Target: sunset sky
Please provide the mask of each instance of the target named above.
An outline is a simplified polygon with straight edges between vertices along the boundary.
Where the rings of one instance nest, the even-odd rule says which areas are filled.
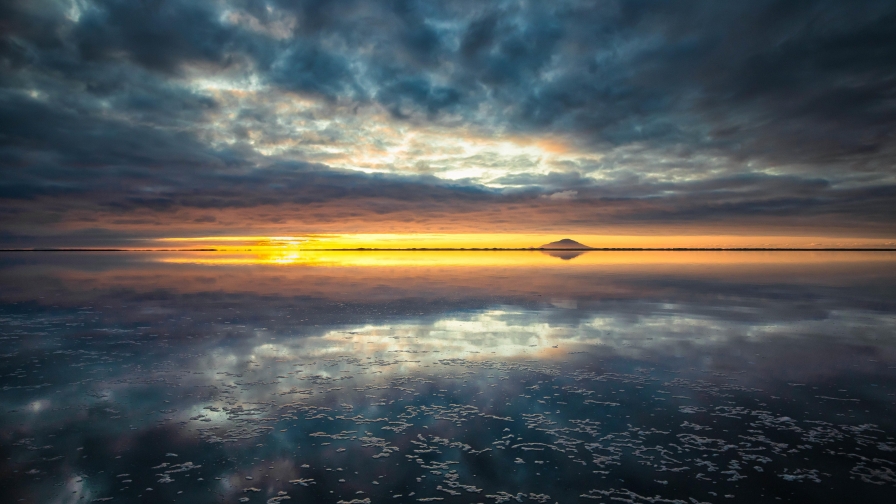
[[[525,247],[568,236],[593,246],[895,247],[896,236],[896,3],[889,1],[470,1],[11,0],[0,3],[0,247],[147,247],[262,244],[278,238],[287,245]]]

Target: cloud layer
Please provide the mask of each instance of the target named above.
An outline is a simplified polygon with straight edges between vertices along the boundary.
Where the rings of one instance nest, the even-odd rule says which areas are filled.
[[[892,238],[896,219],[896,137],[896,7],[890,2],[759,1],[753,2],[586,2],[238,1],[20,1],[4,2],[0,12],[0,241],[22,245],[51,236],[86,239],[179,234],[227,234],[235,231],[320,232],[623,230],[716,232],[743,229],[759,233],[825,233]]]

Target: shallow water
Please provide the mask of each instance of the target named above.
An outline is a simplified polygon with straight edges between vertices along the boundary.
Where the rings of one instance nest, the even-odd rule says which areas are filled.
[[[4,253],[0,264],[0,502],[353,502],[653,502],[894,502],[896,482],[896,254],[880,252],[590,252],[579,256],[533,252],[349,252],[224,255],[209,253]]]

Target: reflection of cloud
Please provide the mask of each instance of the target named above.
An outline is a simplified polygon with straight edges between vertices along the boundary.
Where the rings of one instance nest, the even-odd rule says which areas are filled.
[[[551,299],[551,305],[557,308],[570,309],[577,309],[578,305],[577,301],[573,299],[571,300],[555,299]]]
[[[863,453],[892,446],[870,422],[885,426],[896,348],[892,341],[892,270],[872,261],[864,271],[851,262],[785,263],[781,269],[741,259],[709,274],[686,263],[591,264],[581,269],[562,263],[556,268],[445,267],[428,270],[395,268],[407,276],[391,277],[382,268],[340,267],[201,266],[139,262],[139,255],[112,256],[93,263],[82,255],[67,269],[57,253],[38,268],[39,254],[0,261],[4,285],[39,284],[40,294],[21,304],[6,300],[22,290],[0,292],[3,323],[13,350],[3,356],[7,368],[46,373],[51,387],[10,393],[3,417],[17,474],[85,472],[92,478],[68,478],[62,494],[42,478],[16,478],[13,488],[56,494],[58,503],[142,492],[148,478],[159,492],[184,490],[201,501],[210,489],[231,502],[253,483],[271,494],[283,488],[296,498],[314,495],[286,484],[290,479],[316,477],[319,489],[339,491],[372,480],[387,491],[363,486],[365,493],[386,500],[421,474],[430,478],[457,460],[444,481],[476,483],[486,491],[517,488],[552,494],[551,500],[566,502],[579,496],[579,464],[626,477],[645,451],[719,449],[718,465],[744,458],[734,447],[750,429],[766,448],[760,453],[805,469],[805,461],[789,452],[796,434],[813,444],[818,434],[842,432],[859,441]],[[531,487],[509,477],[516,461],[570,467],[570,484],[547,476]],[[531,296],[514,303],[497,303],[533,281],[533,272],[554,291],[548,296]],[[875,413],[824,425],[818,415],[844,415],[857,401]],[[466,270],[489,295],[471,299],[455,282]],[[373,434],[397,449],[387,461],[367,445]],[[203,468],[189,475],[158,463],[188,464]],[[467,474],[482,474],[484,464],[494,476],[471,482]],[[595,286],[613,277],[615,289],[595,292]],[[359,294],[354,283],[361,277],[373,287]],[[10,385],[28,384],[28,378],[7,376]],[[844,457],[842,478],[856,462]],[[496,285],[494,280],[507,275],[518,280]],[[177,482],[159,489],[170,473]],[[814,386],[844,390],[815,392]]]
[[[768,323],[764,320],[738,319],[736,306],[727,314],[717,311],[712,317],[698,307],[687,304],[642,303],[618,304],[609,312],[595,313],[577,305],[576,300],[551,300],[552,309],[522,310],[514,307],[448,315],[431,320],[401,321],[380,325],[368,324],[341,327],[297,340],[279,337],[275,341],[252,347],[248,352],[254,359],[299,362],[349,356],[362,360],[372,356],[395,364],[380,369],[387,375],[408,372],[444,359],[488,360],[565,359],[572,350],[639,359],[678,355],[691,359],[715,354],[721,363],[732,354],[739,355],[741,346],[789,348],[810,337],[829,345],[857,344],[849,335],[861,327],[887,327],[891,316],[858,310],[837,314],[835,323],[796,318]],[[761,362],[757,366],[769,366],[768,373],[807,378],[833,371],[816,365],[836,357],[817,352],[814,363],[780,365],[778,360]],[[328,376],[336,376],[341,369],[324,367],[304,369]],[[569,320],[561,315],[568,310],[579,310],[579,316]],[[228,369],[223,362],[216,362],[215,369]]]
[[[65,322],[88,306],[102,311],[101,320],[77,328],[102,343],[129,345],[138,353],[161,344],[187,348],[197,344],[207,356],[184,366],[189,369],[206,367],[238,373],[249,359],[286,359],[292,362],[348,355],[408,360],[394,369],[413,369],[447,357],[520,359],[529,356],[563,358],[568,351],[581,350],[640,358],[713,354],[717,361],[740,362],[750,346],[796,348],[801,339],[815,337],[827,345],[850,347],[883,334],[890,327],[895,296],[881,296],[893,289],[893,253],[588,253],[569,263],[534,252],[480,253],[486,263],[436,262],[409,267],[399,261],[389,266],[348,261],[335,266],[267,266],[254,263],[216,266],[160,263],[150,254],[4,255],[0,273],[4,286],[0,299],[9,308],[23,301],[54,313],[50,320]],[[786,355],[757,363],[776,367],[768,373],[822,373],[839,356],[804,348],[805,362],[785,363]],[[49,397],[55,409],[60,398]],[[515,266],[514,256],[526,258]],[[332,368],[318,368],[331,376]],[[114,387],[108,396],[116,400]]]

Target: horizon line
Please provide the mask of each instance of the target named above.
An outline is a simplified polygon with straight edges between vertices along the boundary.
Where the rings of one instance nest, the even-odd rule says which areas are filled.
[[[814,248],[799,247],[795,248],[769,247],[622,247],[553,248],[531,247],[455,248],[451,247],[391,248],[360,247],[356,248],[319,248],[295,249],[302,252],[361,252],[368,251],[372,252],[381,251],[405,252],[450,251],[464,251],[468,252],[487,251],[573,251],[577,252],[614,251],[783,251],[808,251],[831,252],[841,251],[864,252],[884,251],[896,252],[896,248],[838,248],[834,247]],[[45,248],[12,248],[0,249],[0,252],[232,252],[254,252],[255,248],[247,248],[242,250],[232,249],[202,248],[178,249],[156,249],[142,248],[138,249],[118,248],[91,248],[63,247],[57,248],[47,247]],[[281,247],[267,246],[268,249],[276,249]]]

